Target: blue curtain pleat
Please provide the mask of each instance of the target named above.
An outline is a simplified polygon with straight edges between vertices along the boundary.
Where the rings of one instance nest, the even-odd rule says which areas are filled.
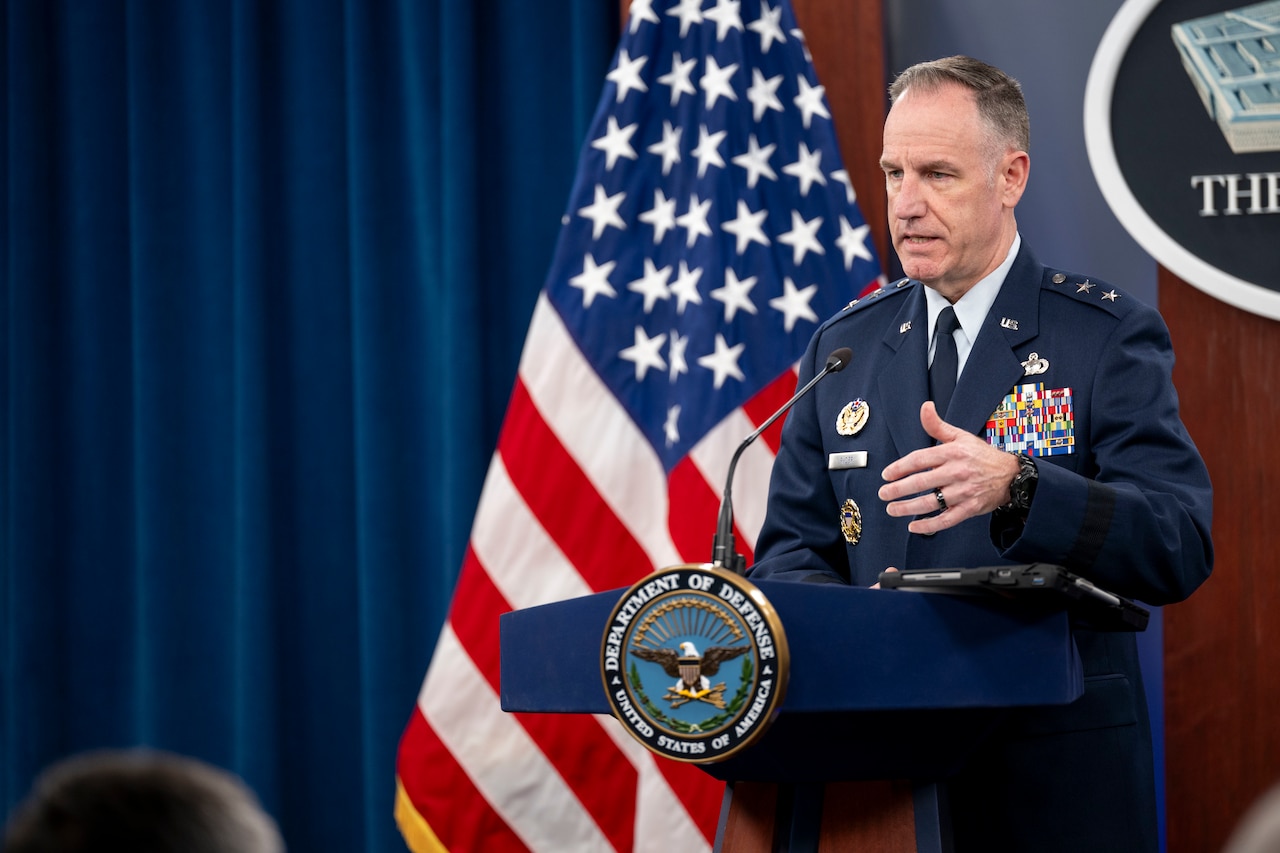
[[[280,796],[292,785],[280,749],[290,699],[283,692],[283,672],[292,664],[276,652],[275,631],[290,617],[277,594],[275,542],[285,535],[278,524],[276,507],[287,499],[280,489],[287,476],[278,452],[288,439],[281,434],[289,428],[280,413],[281,362],[274,342],[277,319],[273,314],[282,277],[268,267],[275,259],[268,252],[284,229],[268,206],[274,196],[269,161],[261,151],[277,131],[265,121],[274,108],[272,92],[279,91],[274,64],[260,60],[272,50],[274,30],[270,16],[275,5],[240,0],[227,4],[226,37],[210,41],[221,46],[228,95],[225,121],[218,134],[228,151],[229,169],[224,189],[229,207],[225,260],[230,268],[227,299],[231,317],[227,346],[232,394],[226,414],[230,420],[229,505],[232,516],[227,532],[236,558],[229,568],[236,600],[228,615],[232,620],[231,654],[236,674],[229,698],[232,717],[232,766],[244,775],[288,833],[299,833],[281,812]]]
[[[619,31],[617,4],[580,0],[452,2],[448,0],[6,0],[0,20],[3,97],[0,346],[0,789],[6,814],[50,761],[90,748],[142,744],[191,754],[240,773],[258,793],[295,850],[403,850],[391,816],[396,749],[443,622],[532,311],[547,270],[576,161]]]

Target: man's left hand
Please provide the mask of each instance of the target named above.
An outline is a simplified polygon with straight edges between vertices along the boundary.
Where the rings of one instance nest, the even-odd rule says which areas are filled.
[[[1009,486],[1019,470],[1019,463],[1014,455],[995,448],[983,440],[942,420],[931,400],[921,406],[921,423],[927,433],[939,443],[934,446],[913,451],[885,468],[882,474],[887,483],[879,490],[879,497],[887,502],[886,510],[890,516],[921,516],[910,523],[908,529],[914,533],[934,533],[951,527],[969,518],[988,513],[1010,500]]]

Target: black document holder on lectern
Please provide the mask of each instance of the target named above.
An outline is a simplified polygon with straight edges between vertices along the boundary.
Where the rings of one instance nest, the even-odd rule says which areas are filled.
[[[1002,708],[1070,703],[1084,692],[1081,666],[1065,612],[1022,609],[1005,601],[815,584],[763,581],[756,584],[773,606],[783,626],[790,651],[790,681],[777,718],[758,741],[719,763],[699,765],[706,773],[729,783],[716,846],[726,851],[817,850],[820,837],[824,847],[858,849],[948,851],[947,817],[934,782],[956,772],[1001,716]],[[599,663],[604,627],[623,589],[506,613],[501,618],[501,701],[504,711],[609,714]],[[866,814],[844,808],[851,792],[867,804]],[[838,789],[836,785],[883,780],[881,788]]]

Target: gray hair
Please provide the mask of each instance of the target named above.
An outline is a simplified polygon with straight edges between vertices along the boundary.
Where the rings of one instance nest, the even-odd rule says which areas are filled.
[[[996,67],[968,56],[953,56],[912,65],[897,76],[889,89],[890,101],[895,102],[910,88],[931,93],[948,85],[961,85],[974,93],[978,110],[986,126],[993,147],[1004,147],[1029,152],[1030,142],[1029,117],[1020,83]]]

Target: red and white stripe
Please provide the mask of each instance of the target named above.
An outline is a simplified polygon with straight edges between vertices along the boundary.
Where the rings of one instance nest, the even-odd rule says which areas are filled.
[[[503,429],[485,483],[452,606],[399,750],[397,818],[405,837],[414,851],[673,851],[708,850],[713,842],[723,786],[695,767],[658,758],[638,744],[610,717],[508,714],[499,709],[499,615],[506,611],[627,586],[659,567],[708,559],[725,471],[735,446],[794,392],[795,374],[786,373],[706,435],[668,477],[657,455],[578,350],[545,294],[536,307]],[[739,549],[749,555],[764,517],[767,484],[781,425],[775,424],[739,460],[734,487]]]

